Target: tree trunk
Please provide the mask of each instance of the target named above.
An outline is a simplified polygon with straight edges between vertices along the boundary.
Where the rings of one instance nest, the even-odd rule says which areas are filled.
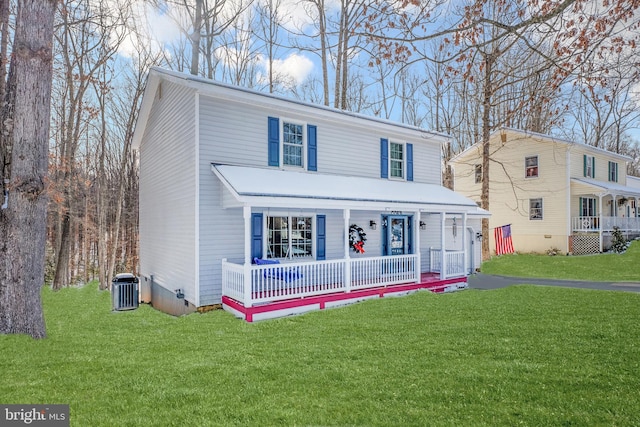
[[[192,56],[191,61],[190,74],[198,76],[200,47],[202,26],[202,18],[203,0],[195,0],[195,15],[193,25],[194,26],[193,33],[191,38],[191,42]]]
[[[9,200],[7,208],[0,211],[0,333],[28,334],[35,338],[45,338],[46,334],[41,298],[44,279],[47,198],[45,185],[48,163],[50,105],[52,82],[52,43],[55,0],[23,0],[18,2],[13,49],[6,92],[6,106],[2,114],[2,132],[0,136],[0,146],[3,153],[10,153],[10,166],[3,170],[3,178],[8,179]]]
[[[482,174],[481,197],[481,207],[486,210],[489,210],[489,168],[490,146],[489,141],[491,129],[490,121],[492,90],[492,69],[494,58],[491,54],[484,54],[485,62],[484,94],[483,103],[482,132]],[[487,261],[490,257],[489,232],[489,220],[486,218],[482,218],[482,233],[483,237],[482,244],[482,259]]]

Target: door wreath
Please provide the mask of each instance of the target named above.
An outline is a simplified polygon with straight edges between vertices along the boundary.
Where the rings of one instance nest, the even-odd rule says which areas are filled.
[[[362,228],[355,224],[351,224],[349,230],[349,246],[357,253],[364,253],[365,251],[363,247],[366,240],[366,234]]]

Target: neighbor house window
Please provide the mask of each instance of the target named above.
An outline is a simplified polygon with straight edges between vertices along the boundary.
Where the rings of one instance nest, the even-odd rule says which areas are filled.
[[[542,198],[538,198],[536,199],[530,199],[530,203],[529,210],[530,220],[542,220],[543,218],[543,203]]]
[[[308,216],[269,216],[267,219],[267,258],[286,258],[309,257],[313,256],[313,248],[312,217]]]
[[[586,217],[595,217],[596,215],[596,199],[594,198],[580,198],[581,214],[581,216]]]
[[[618,164],[614,162],[609,162],[609,181],[612,182],[618,182]]]
[[[404,162],[405,158],[404,153],[404,144],[391,142],[390,145],[390,154],[389,158],[390,164],[390,176],[394,178],[404,178]]]
[[[304,149],[304,125],[283,121],[282,141],[283,165],[290,166],[304,167],[304,161],[303,157]]]
[[[584,169],[584,176],[587,177],[591,178],[595,178],[595,158],[592,156],[584,155],[584,165],[583,163]]]
[[[480,164],[476,164],[475,167],[475,183],[477,184],[482,182],[482,165]]]
[[[530,157],[525,157],[525,176],[528,178],[534,177],[538,177],[538,156],[528,156]]]

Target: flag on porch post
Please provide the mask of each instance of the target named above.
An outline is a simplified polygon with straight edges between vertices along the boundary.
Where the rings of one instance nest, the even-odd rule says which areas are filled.
[[[496,227],[494,232],[495,234],[496,251],[496,255],[498,255],[514,253],[514,250],[511,233],[511,225],[509,224],[500,227]]]

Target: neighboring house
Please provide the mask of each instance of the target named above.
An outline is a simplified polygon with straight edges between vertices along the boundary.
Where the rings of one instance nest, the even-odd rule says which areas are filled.
[[[640,211],[638,207],[640,199],[640,179],[626,176],[628,157],[587,145],[560,139],[545,135],[511,129],[503,129],[492,134],[490,139],[489,192],[489,208],[492,214],[490,221],[490,248],[495,252],[494,228],[509,224],[514,247],[517,252],[536,252],[543,253],[554,247],[566,253],[580,254],[601,252],[609,247],[614,227],[618,227],[631,238],[640,234]],[[480,202],[482,173],[481,145],[476,144],[453,158],[450,163],[454,171],[454,190]]]
[[[481,217],[489,215],[471,200],[441,186],[441,147],[448,137],[413,127],[235,87],[180,73],[154,68],[150,72],[133,141],[140,157],[140,269],[142,300],[175,315],[218,305],[249,321],[317,309],[424,288],[443,290],[466,286],[466,275],[480,265],[480,252],[476,243]]]

